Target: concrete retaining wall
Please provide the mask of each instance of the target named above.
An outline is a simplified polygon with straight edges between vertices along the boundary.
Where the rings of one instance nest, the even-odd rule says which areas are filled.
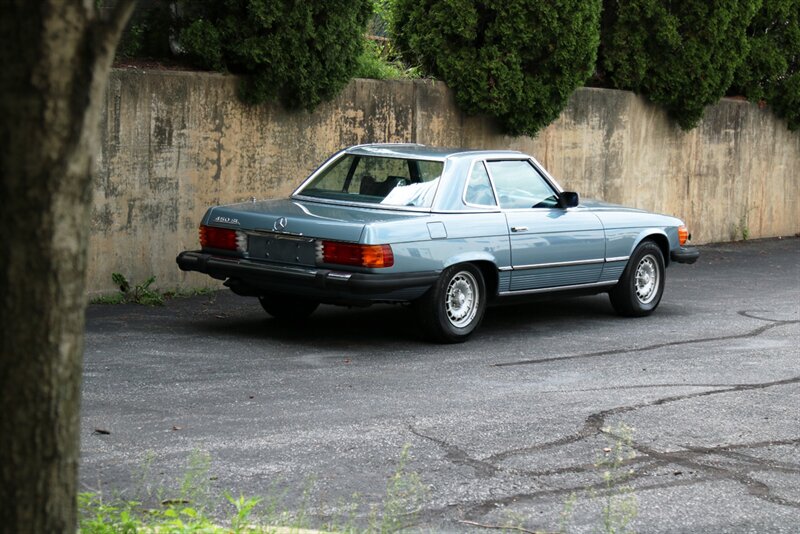
[[[560,118],[535,138],[501,136],[491,119],[462,116],[455,106],[450,92],[441,82],[354,80],[335,101],[323,105],[313,113],[286,111],[276,104],[250,108],[238,103],[234,77],[202,73],[117,70],[111,74],[102,128],[102,151],[97,161],[88,280],[92,293],[112,291],[111,272],[120,272],[136,283],[155,274],[159,288],[208,286],[208,278],[181,273],[173,261],[178,251],[197,246],[197,225],[206,208],[213,204],[288,195],[299,182],[330,154],[348,145],[369,142],[418,142],[430,145],[518,149],[535,155],[565,187],[591,197],[681,216],[688,223],[696,243],[734,240],[747,233],[750,238],[790,235],[800,232],[800,133],[790,131],[767,110],[745,102],[726,100],[707,110],[705,119],[694,131],[683,133],[661,110],[629,92],[585,88],[576,92]]]

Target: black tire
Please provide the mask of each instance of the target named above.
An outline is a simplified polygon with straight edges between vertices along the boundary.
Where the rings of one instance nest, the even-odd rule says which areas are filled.
[[[646,240],[639,244],[633,253],[618,283],[609,292],[610,301],[613,307],[618,314],[629,317],[638,317],[650,315],[658,306],[662,297],[665,283],[665,269],[663,253],[658,245],[654,241]]]
[[[480,269],[471,264],[458,264],[445,269],[433,287],[422,297],[413,303],[423,329],[434,341],[445,343],[458,343],[466,341],[482,321],[486,307],[486,294],[485,283]]]
[[[310,316],[319,306],[319,302],[312,300],[287,295],[275,294],[270,294],[259,297],[259,301],[262,307],[268,314],[277,319],[289,321],[295,321],[304,319]]]

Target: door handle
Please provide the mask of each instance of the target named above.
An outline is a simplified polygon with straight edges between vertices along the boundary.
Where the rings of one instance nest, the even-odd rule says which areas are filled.
[[[511,229],[512,232],[524,232],[528,230],[528,227],[526,226],[512,226]]]

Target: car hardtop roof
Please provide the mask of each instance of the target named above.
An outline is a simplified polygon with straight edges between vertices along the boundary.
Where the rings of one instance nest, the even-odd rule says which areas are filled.
[[[345,152],[349,154],[404,158],[412,158],[442,161],[452,157],[480,157],[527,156],[521,152],[512,150],[484,150],[457,148],[451,148],[433,147],[420,144],[372,144],[358,145],[347,148]]]

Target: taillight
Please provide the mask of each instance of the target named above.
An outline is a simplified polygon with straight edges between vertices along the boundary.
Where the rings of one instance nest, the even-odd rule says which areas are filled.
[[[245,233],[237,230],[201,225],[199,230],[200,242],[202,248],[210,248],[228,250],[243,252],[247,252],[247,238]]]
[[[393,266],[394,262],[393,252],[390,245],[366,245],[329,241],[320,241],[318,247],[318,260],[323,263],[375,268],[384,268]]]
[[[679,244],[682,246],[686,243],[689,238],[689,234],[688,229],[685,225],[682,225],[678,227],[678,232]]]

